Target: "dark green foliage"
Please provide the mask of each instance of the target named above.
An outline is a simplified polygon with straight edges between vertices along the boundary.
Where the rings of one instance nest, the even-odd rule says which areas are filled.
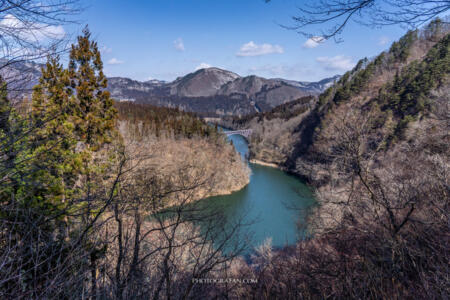
[[[409,55],[412,44],[418,39],[418,32],[419,31],[415,30],[414,31],[410,31],[405,35],[398,41],[393,43],[389,51],[390,54],[392,54],[392,62],[396,62],[397,61],[401,62],[405,62]]]
[[[341,87],[337,89],[333,100],[334,100],[335,103],[339,103],[339,102],[347,100],[352,96],[351,91],[348,87],[348,85],[343,86],[345,87]]]
[[[16,193],[19,188],[19,179],[20,174],[17,169],[17,156],[24,141],[17,139],[26,129],[22,126],[22,121],[16,113],[11,104],[7,96],[7,85],[0,76],[0,157],[0,178],[3,178],[2,183],[0,186],[0,201],[7,198]]]
[[[367,58],[361,59],[353,69],[345,73],[336,84],[333,88],[332,86],[319,96],[319,105],[323,106],[331,101],[337,104],[343,101],[347,101],[353,96],[361,92],[371,78],[380,67],[384,59],[384,55],[383,53],[370,63]]]
[[[193,114],[176,109],[161,107],[145,104],[137,104],[129,102],[116,102],[115,105],[119,114],[119,120],[133,124],[135,138],[141,138],[152,133],[158,137],[162,135],[178,137],[184,137],[191,138],[195,136],[206,137],[214,137],[218,135],[217,128],[210,126]]]
[[[40,292],[57,295],[60,291],[43,291],[50,288],[54,279],[61,286],[86,269],[87,262],[84,256],[96,249],[86,240],[89,218],[98,211],[92,196],[93,184],[82,185],[88,165],[92,164],[95,155],[101,156],[98,151],[102,149],[114,130],[115,120],[115,112],[108,92],[103,92],[107,82],[103,75],[101,58],[95,44],[89,40],[89,33],[86,29],[83,36],[78,38],[79,44],[72,47],[70,67],[65,70],[56,57],[50,57],[42,72],[39,84],[34,88],[31,106],[20,114],[15,112],[7,98],[5,84],[0,82],[0,176],[0,216],[3,228],[0,232],[1,249],[0,256],[6,259],[2,267],[11,271],[12,276],[5,281],[0,282],[0,290],[13,294],[21,290],[32,299],[49,298],[40,296]],[[91,180],[97,174],[90,172]],[[85,196],[85,190],[89,190],[89,196]],[[104,205],[104,201],[99,200],[100,205]]]
[[[383,61],[385,60],[386,56],[385,52],[383,52],[375,58],[374,62],[374,66],[378,66],[382,65]]]
[[[447,22],[443,22],[439,17],[428,24],[425,28],[423,32],[423,37],[428,40],[435,41],[435,40],[441,38],[439,37],[447,31],[448,31],[450,24]]]
[[[353,72],[359,71],[361,69],[368,63],[368,59],[367,58],[363,58],[362,60],[361,58],[353,69]]]
[[[353,69],[344,74],[333,88],[328,89],[319,96],[319,103],[321,107],[332,100],[335,104],[348,100],[353,96],[361,92],[363,88],[365,88],[370,79],[378,72],[384,68],[385,62],[389,64],[405,62],[410,53],[410,49],[413,44],[418,38],[418,31],[410,31],[397,42],[394,42],[388,54],[383,52],[370,62],[367,58],[361,59]]]
[[[322,94],[319,95],[319,106],[322,106],[329,102],[329,100],[333,97],[334,87],[329,87],[329,88],[325,90]]]
[[[340,85],[345,85],[348,81],[350,77],[353,72],[354,71],[348,71],[350,72],[346,72],[339,80],[337,84]]]
[[[350,91],[352,94],[356,94],[360,92],[362,88],[363,88],[374,73],[375,69],[375,62],[374,62],[367,64],[367,67],[362,70],[357,74],[353,77],[350,86]]]
[[[231,121],[238,127],[249,122],[251,120],[256,117],[260,121],[265,119],[270,120],[278,118],[284,120],[288,120],[305,112],[309,109],[309,104],[314,101],[314,96],[307,96],[298,99],[278,106],[267,112],[257,113],[252,114],[239,117],[231,117]],[[229,118],[223,118],[226,120]]]
[[[429,96],[430,91],[437,88],[443,84],[450,72],[450,57],[449,53],[450,47],[450,35],[448,34],[429,50],[424,60],[420,62],[416,61],[411,63],[399,73],[396,74],[394,81],[381,89],[377,100],[385,111],[392,111],[399,120],[392,135],[388,138],[388,142],[395,142],[396,140],[404,138],[404,131],[407,127],[408,123],[414,120],[418,114],[425,112],[427,107],[431,104]]]
[[[448,30],[440,20],[435,20],[422,30],[419,38],[419,31],[410,31],[397,42],[394,41],[388,53],[382,53],[369,63],[367,59],[360,60],[354,69],[344,74],[334,87],[329,88],[319,96],[319,107],[325,112],[329,110],[331,106],[326,104],[337,104],[341,102],[350,100],[353,96],[360,94],[363,89],[368,88],[367,85],[374,75],[379,74],[386,68],[390,69],[392,65],[405,63],[410,54],[411,46],[420,39],[422,44],[441,38],[428,52],[422,61],[413,61],[406,66],[398,69],[393,81],[381,87],[375,99],[381,109],[380,113],[384,114],[391,110],[398,123],[390,140],[395,140],[402,137],[408,122],[414,119],[406,116],[414,117],[427,109],[430,91],[442,85],[448,76],[450,69],[449,46],[450,35],[442,35]]]
[[[36,172],[30,172],[30,177],[25,181],[33,184],[24,187],[32,198],[38,197],[52,202],[56,205],[61,205],[60,201],[66,196],[69,196],[77,178],[81,171],[77,164],[79,154],[75,153],[76,139],[74,132],[75,124],[75,106],[73,102],[72,91],[68,86],[70,81],[68,73],[59,62],[59,58],[50,58],[42,71],[42,76],[38,84],[34,89],[32,102],[31,125],[34,131],[29,140],[29,155],[34,158],[29,163]]]
[[[113,101],[110,97],[110,93],[106,90],[107,84],[107,80],[103,72],[103,64],[101,60],[100,53],[96,42],[90,40],[90,33],[87,27],[83,31],[83,35],[78,37],[78,44],[72,46],[69,65],[70,86],[75,92],[75,102],[77,121],[75,124],[79,139],[85,142],[87,146],[96,149],[106,142],[110,142],[111,138],[109,133],[113,131],[115,124],[116,112],[113,106]]]
[[[3,79],[0,75],[0,130],[4,132],[8,131],[7,125],[8,127],[8,121],[11,109],[11,106],[7,96],[7,91],[6,84],[3,80]]]
[[[447,35],[432,48],[430,50],[422,62],[415,61],[411,63],[399,73],[397,73],[393,82],[382,89],[378,98],[378,100],[384,110],[391,109],[397,117],[403,119],[407,116],[414,116],[423,111],[428,104],[427,97],[430,91],[440,86],[447,77],[450,72],[450,57],[449,53],[450,47],[450,35]]]

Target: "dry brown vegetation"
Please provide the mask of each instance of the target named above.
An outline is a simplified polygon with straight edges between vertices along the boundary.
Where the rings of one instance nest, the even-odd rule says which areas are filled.
[[[373,61],[363,60],[316,100],[295,102],[265,115],[254,123],[260,136],[258,152],[268,146],[267,156],[281,155],[275,161],[287,156],[284,166],[307,178],[318,187],[318,207],[310,217],[311,235],[294,246],[274,251],[269,240],[246,262],[239,255],[245,247],[244,220],[239,219],[230,224],[219,210],[215,210],[197,198],[238,189],[248,181],[248,173],[239,156],[217,131],[192,115],[173,110],[124,103],[118,105],[119,119],[107,90],[100,54],[86,27],[71,51],[69,68],[65,69],[56,57],[50,57],[31,101],[31,111],[16,109],[9,99],[7,82],[0,81],[0,299],[171,299],[175,298],[274,299],[446,299],[449,295],[449,126],[449,44],[448,25],[435,21],[420,32],[411,32]],[[35,1],[8,1],[0,4],[3,13],[13,13],[27,20],[49,25],[64,23],[62,18],[76,1],[53,1],[51,6]],[[13,26],[5,32],[6,49],[34,50],[37,45],[27,45],[21,37],[24,29]],[[217,284],[197,284],[202,279],[254,279],[253,283],[225,282]],[[6,60],[18,60],[7,51]],[[263,144],[265,133],[269,144]]]
[[[200,190],[212,190],[211,182],[200,167],[186,165],[180,166],[168,177],[150,164],[154,157],[134,153],[124,165],[130,172],[122,177],[119,193],[103,216],[97,240],[102,240],[108,248],[97,262],[99,272],[95,275],[98,287],[97,297],[113,299],[163,299],[188,297],[190,295],[206,295],[211,292],[194,285],[194,279],[198,278],[223,276],[245,245],[236,238],[242,225],[239,221],[231,226],[224,227],[225,221],[219,211],[214,211],[194,201]],[[227,255],[222,254],[226,248]]]
[[[144,167],[151,170],[161,178],[171,181],[173,176],[180,170],[188,170],[193,178],[200,178],[209,184],[204,187],[197,189],[193,201],[211,196],[227,194],[242,189],[249,181],[250,170],[241,157],[219,132],[199,119],[189,114],[166,108],[159,108],[147,105],[140,105],[119,103],[119,129],[123,137],[126,151],[132,157],[148,157],[145,161],[138,164],[137,169]]]
[[[346,299],[442,299],[448,297],[449,233],[449,131],[449,41],[448,29],[435,32],[432,25],[422,31],[416,39],[412,33],[372,62],[361,61],[355,69],[343,76],[337,85],[320,96],[316,107],[304,115],[291,118],[286,122],[275,122],[266,118],[249,120],[237,125],[245,127],[256,124],[269,134],[267,138],[251,139],[253,155],[260,158],[275,150],[263,140],[273,140],[288,133],[284,142],[273,142],[283,148],[277,151],[282,153],[291,152],[289,158],[280,164],[316,185],[319,205],[309,219],[314,238],[299,243],[295,246],[274,252],[269,248],[255,259],[255,264],[241,270],[259,278],[258,285],[246,290],[245,295],[258,298],[311,299],[331,298]],[[441,62],[417,75],[413,70],[419,66],[431,65],[436,52]],[[277,155],[269,156],[267,161],[276,161]]]
[[[265,162],[283,166],[284,162],[291,156],[294,149],[295,141],[300,138],[300,133],[296,129],[298,126],[316,104],[317,100],[315,97],[307,96],[282,105],[269,112],[254,114],[242,117],[226,117],[217,122],[226,127],[242,129],[251,128],[252,130],[251,143],[249,144],[250,158]]]

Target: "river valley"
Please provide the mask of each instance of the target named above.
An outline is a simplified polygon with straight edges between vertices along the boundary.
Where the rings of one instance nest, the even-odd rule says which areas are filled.
[[[308,186],[295,177],[276,168],[250,163],[251,172],[250,182],[245,188],[229,195],[212,197],[201,200],[223,212],[229,222],[242,217],[247,225],[243,229],[246,233],[247,255],[267,239],[272,239],[272,246],[276,248],[293,244],[305,235],[305,230],[299,230],[299,226],[304,225],[306,215],[315,202],[311,191]],[[244,159],[248,152],[248,147],[246,139],[239,135],[231,135],[229,139]]]

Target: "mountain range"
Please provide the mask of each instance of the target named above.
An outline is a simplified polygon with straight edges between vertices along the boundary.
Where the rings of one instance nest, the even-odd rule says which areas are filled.
[[[183,110],[212,115],[242,115],[262,111],[268,111],[274,107],[308,95],[318,95],[340,78],[339,75],[316,82],[301,82],[277,78],[273,79],[267,79],[253,75],[242,77],[235,73],[217,68],[208,68],[199,70],[178,78],[172,82],[154,80],[143,82],[133,80],[128,78],[116,77],[109,78],[108,89],[114,98],[120,101],[134,101],[140,103],[148,103],[159,106],[178,107]]]
[[[318,95],[339,79],[339,75],[316,82],[304,82],[288,80],[279,78],[271,79],[262,78],[254,75],[243,77],[235,73],[217,68],[205,68],[178,78],[171,82],[157,80],[139,81],[123,77],[108,77],[108,89],[115,100],[120,101],[130,101],[138,103],[145,103],[167,107],[177,107],[182,110],[194,112],[209,116],[242,115],[263,111],[268,111],[277,106],[308,95]],[[14,97],[22,98],[26,95],[30,95],[33,86],[39,82],[41,64],[30,62],[25,63],[17,63],[0,69],[0,75],[4,77],[9,84],[10,94]]]

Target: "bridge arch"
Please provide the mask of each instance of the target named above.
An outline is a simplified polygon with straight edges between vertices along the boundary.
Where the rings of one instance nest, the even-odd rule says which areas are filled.
[[[252,129],[244,129],[242,130],[224,131],[224,132],[227,136],[236,135],[236,134],[239,135],[243,136],[248,139],[252,133]]]

